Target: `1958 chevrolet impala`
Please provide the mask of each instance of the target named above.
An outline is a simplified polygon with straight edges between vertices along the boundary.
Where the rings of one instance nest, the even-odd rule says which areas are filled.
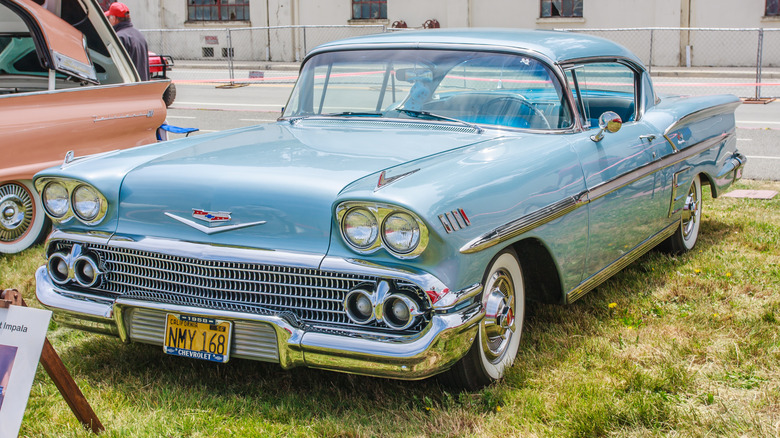
[[[369,36],[325,44],[306,56],[296,85],[279,122],[78,159],[37,174],[34,183],[56,228],[46,243],[47,264],[37,271],[37,297],[63,324],[116,335],[123,340],[161,345],[166,353],[217,361],[234,357],[276,362],[285,368],[304,366],[399,379],[418,379],[442,373],[454,384],[474,388],[502,377],[518,352],[526,300],[570,304],[659,243],[677,253],[692,249],[699,235],[703,184],[717,197],[740,176],[746,158],[736,151],[734,111],[740,100],[731,96],[658,97],[640,60],[618,44],[594,37],[546,31],[486,30],[442,30]]]

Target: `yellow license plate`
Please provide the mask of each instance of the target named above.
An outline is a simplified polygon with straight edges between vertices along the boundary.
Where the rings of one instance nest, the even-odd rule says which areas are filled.
[[[173,355],[224,363],[228,361],[229,356],[232,322],[197,316],[176,314],[167,314],[166,321],[164,344],[164,352]]]

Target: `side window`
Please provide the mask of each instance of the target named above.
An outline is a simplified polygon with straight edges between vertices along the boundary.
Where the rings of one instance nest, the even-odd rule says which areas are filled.
[[[636,117],[637,97],[636,74],[632,69],[622,63],[610,62],[608,63],[593,63],[582,65],[568,71],[567,76],[577,101],[581,101],[581,112],[583,116],[585,125],[589,124],[591,128],[598,126],[598,117],[606,111],[613,111],[619,115],[624,122],[634,121]]]

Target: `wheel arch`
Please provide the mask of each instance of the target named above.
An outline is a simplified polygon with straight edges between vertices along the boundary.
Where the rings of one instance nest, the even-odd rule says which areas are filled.
[[[526,298],[531,300],[549,304],[555,304],[564,303],[564,296],[562,292],[562,285],[557,266],[550,252],[541,240],[534,238],[526,238],[511,245],[515,252],[522,269],[525,289]]]
[[[700,172],[694,175],[694,177],[698,176],[700,180],[701,186],[709,186],[711,190],[711,196],[716,199],[720,194],[718,186],[715,182],[712,176],[706,172]]]

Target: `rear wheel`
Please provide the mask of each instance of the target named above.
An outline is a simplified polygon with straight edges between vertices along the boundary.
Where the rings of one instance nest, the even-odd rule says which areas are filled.
[[[695,176],[691,184],[683,206],[679,229],[663,243],[663,249],[669,252],[676,253],[682,253],[692,250],[698,239],[701,220],[702,208],[702,195],[701,182],[699,176]]]
[[[30,180],[0,183],[0,253],[17,253],[39,242],[47,233],[50,223],[43,212],[39,196],[33,187]]]
[[[506,371],[512,364],[517,354],[522,331],[525,305],[525,298],[522,271],[514,251],[505,249],[495,257],[485,274],[483,298],[483,305],[486,314],[479,327],[477,336],[467,354],[442,376],[445,382],[451,385],[472,390],[477,389],[503,377]]]
[[[174,101],[176,97],[176,89],[175,84],[171,82],[164,92],[163,95],[163,100],[167,108],[168,107],[174,102]]]

